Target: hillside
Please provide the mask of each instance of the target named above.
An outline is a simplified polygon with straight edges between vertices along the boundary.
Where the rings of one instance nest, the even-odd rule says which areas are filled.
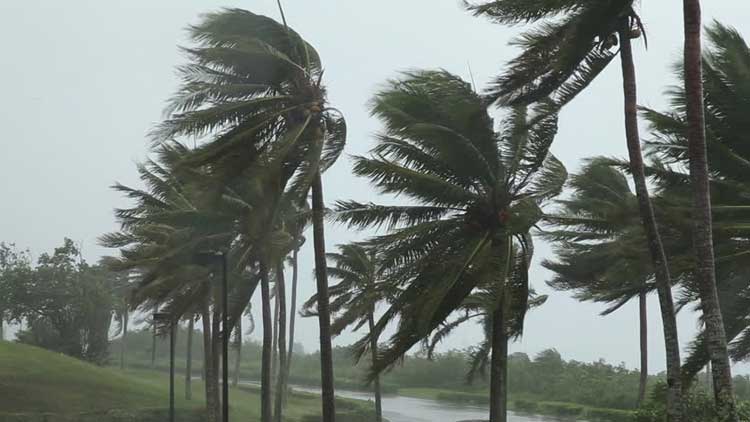
[[[34,412],[71,413],[137,407],[155,407],[164,406],[166,397],[163,389],[151,382],[118,373],[117,371],[88,364],[66,356],[34,347],[8,342],[0,342],[0,409],[7,413]]]
[[[8,342],[0,342],[0,420],[5,421],[4,415],[20,413],[88,414],[86,418],[75,416],[74,420],[98,421],[107,420],[164,420],[168,397],[168,376],[162,372],[142,370],[122,372],[118,369],[94,366],[66,356],[34,347]],[[249,422],[259,421],[258,409],[259,397],[257,388],[250,386],[230,390],[230,420]],[[315,420],[320,411],[319,396],[303,393],[292,393],[289,398],[285,420],[292,422]],[[183,374],[178,373],[176,388],[176,403],[181,420],[194,420],[197,413],[202,407],[203,384],[197,379],[193,384],[194,401],[185,401],[184,396]],[[337,405],[344,419],[360,421],[370,420],[372,409],[369,403],[338,398]],[[117,412],[103,412],[113,410],[123,410],[127,418]],[[44,420],[65,420],[69,419],[53,418]]]

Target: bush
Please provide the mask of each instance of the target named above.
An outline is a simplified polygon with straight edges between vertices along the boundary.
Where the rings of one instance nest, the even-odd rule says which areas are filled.
[[[554,415],[562,417],[569,417],[582,416],[584,409],[584,407],[580,405],[568,403],[548,402],[540,402],[539,405],[539,410],[545,414]]]
[[[584,417],[588,420],[594,422],[600,421],[603,422],[635,422],[635,413],[631,411],[626,411],[614,409],[607,409],[591,408],[586,410]]]
[[[539,408],[538,403],[535,401],[522,399],[518,399],[513,401],[514,409],[515,410],[522,412],[530,413],[534,413],[538,412]]]

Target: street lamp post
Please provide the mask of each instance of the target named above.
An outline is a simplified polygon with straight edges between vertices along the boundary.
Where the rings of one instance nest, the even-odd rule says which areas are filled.
[[[175,373],[175,326],[176,326],[169,313],[154,313],[153,318],[156,323],[160,322],[169,324],[170,350],[170,369],[169,392],[169,422],[175,422],[175,387],[174,383]]]
[[[218,259],[220,261],[222,272],[222,332],[222,422],[228,422],[229,418],[228,408],[229,394],[228,369],[228,347],[229,343],[228,322],[228,299],[227,258],[225,253],[221,252],[208,252],[197,254],[196,259],[199,263],[208,264],[215,264]]]

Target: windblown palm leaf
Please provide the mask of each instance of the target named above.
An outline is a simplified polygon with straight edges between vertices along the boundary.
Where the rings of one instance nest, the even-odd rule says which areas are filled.
[[[390,322],[400,321],[396,332],[372,369],[377,373],[393,364],[409,349],[439,327],[478,287],[505,282],[503,267],[510,266],[512,243],[521,244],[542,214],[540,206],[560,192],[567,176],[565,168],[547,151],[556,133],[556,115],[546,113],[537,119],[537,109],[529,115],[520,107],[496,130],[482,98],[473,91],[468,83],[445,71],[416,71],[405,73],[401,79],[391,80],[372,102],[373,114],[381,119],[385,127],[370,157],[355,157],[354,174],[367,177],[381,193],[398,196],[408,205],[388,206],[339,201],[334,218],[355,227],[387,226],[390,231],[367,242],[382,254],[382,266],[388,269],[388,279],[403,289],[377,323],[375,335],[379,335]],[[368,348],[368,339],[358,342],[360,354]]]

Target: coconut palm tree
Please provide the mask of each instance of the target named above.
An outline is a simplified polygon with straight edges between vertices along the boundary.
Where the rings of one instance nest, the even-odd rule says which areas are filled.
[[[640,349],[641,373],[638,399],[641,404],[645,398],[648,375],[648,361],[646,296],[653,288],[653,267],[647,253],[642,246],[646,240],[643,228],[638,217],[638,203],[627,182],[626,176],[612,165],[609,160],[596,158],[589,161],[581,171],[570,178],[571,198],[558,201],[562,207],[546,219],[552,226],[543,236],[555,244],[555,260],[544,260],[543,265],[554,272],[554,278],[547,283],[557,290],[573,291],[577,299],[605,303],[609,306],[601,314],[609,315],[637,297],[639,302]]]
[[[702,21],[700,0],[683,0],[684,28],[684,80],[689,164],[693,197],[694,218],[693,225],[693,241],[697,265],[696,274],[700,291],[701,307],[705,324],[705,332],[709,354],[711,358],[715,400],[721,420],[734,422],[738,421],[725,329],[722,318],[717,287],[712,234],[712,219],[709,168],[707,155],[705,111],[702,66],[703,57],[701,42]]]
[[[556,107],[561,107],[571,101],[593,81],[618,53],[612,50],[618,43],[622,69],[626,138],[630,161],[630,166],[648,246],[655,270],[665,339],[668,385],[668,413],[670,421],[681,421],[681,397],[679,344],[668,262],[647,188],[637,118],[637,99],[636,76],[632,50],[631,39],[644,36],[643,26],[634,6],[635,0],[582,1],[578,0],[520,2],[516,0],[494,0],[475,5],[469,4],[468,8],[476,15],[483,15],[499,23],[542,22],[533,29],[524,33],[516,42],[525,50],[510,63],[508,70],[494,81],[488,97],[504,104],[530,104],[541,98],[552,97]]]
[[[346,329],[358,330],[367,325],[369,332],[373,332],[375,325],[375,314],[377,305],[393,295],[392,286],[383,280],[384,269],[381,268],[375,251],[358,244],[354,244],[338,245],[338,253],[328,253],[328,259],[334,264],[327,269],[329,274],[341,281],[330,288],[332,321],[332,333],[335,337]],[[375,398],[376,420],[380,422],[382,418],[382,401],[379,375],[377,373],[373,379],[373,390]],[[317,295],[313,295],[303,306],[303,315],[312,316],[316,315],[317,305]],[[377,360],[378,352],[378,340],[377,335],[369,336],[372,363]]]
[[[747,218],[742,207],[747,204],[747,190],[746,177],[750,155],[743,133],[747,125],[745,100],[748,94],[747,82],[750,71],[747,64],[750,57],[747,43],[735,29],[714,22],[707,30],[710,47],[703,55],[702,66],[699,70],[703,88],[700,100],[705,110],[707,153],[705,158],[711,171],[711,200],[715,207],[713,215],[713,242],[714,254],[717,258],[715,275],[720,282],[719,290],[729,287],[717,277],[723,272],[721,267],[734,260],[724,258],[741,252],[731,250],[736,241],[743,239],[746,234],[739,232]],[[668,163],[675,164],[683,173],[690,172],[694,177],[701,172],[694,172],[696,162],[690,154],[703,154],[701,148],[694,148],[696,138],[695,119],[696,111],[690,103],[695,99],[694,86],[688,91],[687,85],[695,85],[694,65],[691,71],[691,78],[688,82],[688,63],[684,63],[677,76],[684,79],[684,86],[676,87],[668,91],[675,110],[661,114],[648,108],[644,112],[655,132],[654,152]],[[726,313],[733,314],[734,303],[741,295],[720,293],[722,308],[727,307],[724,318],[726,340],[717,340],[716,332],[721,330],[714,315],[709,318],[718,303],[711,298],[713,290],[708,288],[705,271],[701,271],[696,285],[702,304],[701,309],[706,315],[706,337],[702,346],[710,350],[712,366],[722,343],[732,339],[741,332],[743,324],[730,323]],[[718,375],[714,370],[714,388],[722,391],[716,393],[720,408],[733,408],[725,393],[733,387],[727,383],[727,366],[720,362]],[[690,29],[691,50],[701,34]],[[685,11],[692,12],[691,20],[696,19],[695,4]],[[703,129],[697,128],[697,139],[702,138]],[[695,372],[695,365],[691,364],[689,373]],[[706,261],[699,259],[699,265],[705,266]],[[692,197],[696,198],[696,192],[691,192]],[[723,351],[718,357],[724,359]],[[739,269],[733,274],[742,274]]]
[[[529,231],[542,216],[540,205],[560,192],[567,176],[564,166],[547,151],[557,131],[557,115],[546,113],[538,119],[538,109],[530,117],[525,108],[515,108],[497,131],[487,111],[486,103],[465,81],[445,71],[413,71],[389,83],[372,101],[373,114],[383,121],[385,129],[379,136],[371,157],[356,157],[354,173],[369,179],[382,193],[405,196],[412,203],[398,206],[342,202],[337,205],[335,218],[356,227],[387,226],[390,232],[372,239],[368,244],[382,252],[382,266],[393,269],[389,276],[402,290],[368,336],[357,344],[360,356],[369,348],[369,337],[378,336],[390,322],[399,320],[398,328],[373,365],[373,375],[386,369],[446,320],[478,286],[494,281],[504,284],[516,250],[526,259],[531,245]],[[505,337],[503,300],[497,302],[493,311],[494,348],[500,348]],[[504,413],[502,397],[492,395],[491,419],[498,422]],[[494,378],[493,392],[500,390],[500,379]]]
[[[238,9],[226,9],[216,13],[207,14],[198,25],[191,27],[191,37],[198,47],[186,49],[191,62],[180,69],[183,79],[181,88],[172,100],[168,119],[153,133],[156,141],[186,135],[206,138],[186,165],[210,165],[222,178],[231,179],[256,164],[264,154],[270,161],[279,163],[275,179],[278,190],[276,202],[283,191],[290,192],[303,200],[312,189],[314,238],[317,288],[321,299],[319,313],[323,411],[323,421],[333,421],[335,416],[332,356],[328,307],[323,216],[324,206],[321,173],[333,164],[342,151],[346,133],[345,123],[341,113],[327,104],[321,61],[315,49],[291,29],[269,18]]]

